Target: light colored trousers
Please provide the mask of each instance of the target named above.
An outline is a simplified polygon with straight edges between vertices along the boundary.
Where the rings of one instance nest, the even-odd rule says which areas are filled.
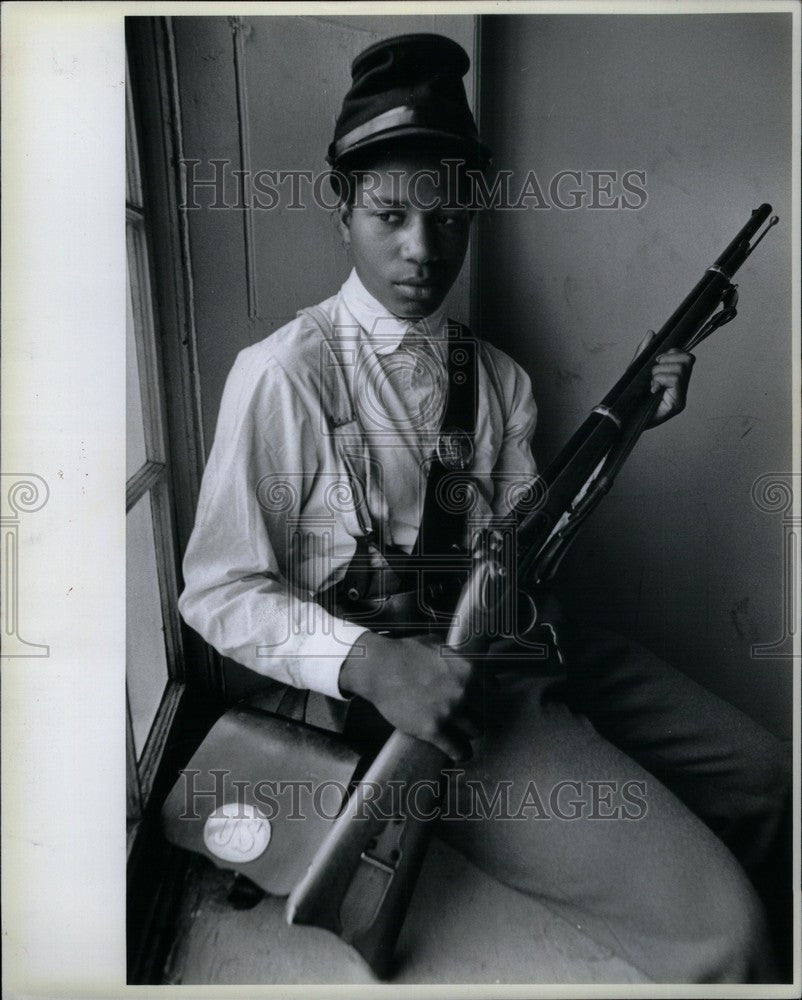
[[[790,756],[781,743],[742,713],[705,690],[643,648],[606,632],[584,629],[562,640],[568,666],[561,675],[518,677],[483,699],[485,732],[462,776],[453,777],[451,811],[462,818],[440,822],[440,835],[485,871],[508,885],[534,895],[641,972],[645,980],[659,983],[770,982],[777,979],[763,908],[753,885],[771,863],[790,792]],[[518,811],[524,818],[489,818],[463,818],[482,805],[469,781],[481,782],[487,804],[506,782],[507,817]]]

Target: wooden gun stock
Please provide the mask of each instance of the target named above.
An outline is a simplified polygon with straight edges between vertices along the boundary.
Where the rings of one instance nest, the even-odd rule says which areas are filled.
[[[421,776],[438,776],[449,760],[436,746],[395,730],[353,792],[305,876],[290,895],[287,906],[287,918],[290,923],[310,924],[331,930],[358,950],[379,978],[386,978],[391,972],[394,947],[411,899],[440,802],[439,780]]]
[[[360,953],[377,976],[383,979],[391,974],[394,950],[439,810],[441,795],[439,776],[451,760],[432,744],[395,730],[355,788],[307,872],[290,895],[287,905],[287,922],[319,926],[337,934]],[[494,559],[489,557],[471,574],[471,584],[463,589],[445,645],[459,646],[461,655],[477,655],[486,650],[488,629],[484,627],[483,614],[490,613],[501,598],[498,587],[507,587],[507,580]]]
[[[671,346],[691,350],[708,334],[734,317],[737,294],[731,278],[778,218],[774,215],[755,243],[750,242],[771,213],[770,204],[759,208],[662,327],[646,351],[639,355],[534,485],[502,527],[490,529],[478,538],[475,563],[460,596],[446,643],[465,657],[478,657],[487,650],[499,606],[515,598],[514,588],[522,582],[535,588],[552,576],[575,533],[604,494],[654,413],[660,398],[649,393],[650,373],[656,357]],[[450,762],[440,749],[396,730],[357,785],[306,874],[288,898],[288,922],[320,926],[335,932],[357,949],[380,978],[391,972],[393,952],[438,813],[440,774]],[[518,546],[518,573],[508,573],[501,552],[501,536],[505,527],[514,527]]]

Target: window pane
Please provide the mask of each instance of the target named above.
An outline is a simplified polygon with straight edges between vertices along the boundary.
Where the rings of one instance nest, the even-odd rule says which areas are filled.
[[[132,295],[137,293],[131,287],[131,272],[129,267],[128,273],[126,305],[126,474],[129,479],[146,461],[146,452],[142,403],[140,387]]]
[[[139,160],[136,136],[131,86],[128,74],[128,64],[126,55],[126,198],[129,203],[140,207],[142,203],[142,195],[139,168]]]
[[[150,495],[146,494],[132,509],[127,516],[126,554],[127,612],[126,646],[127,662],[127,682],[136,757],[140,757],[168,679],[161,602],[157,569]]]

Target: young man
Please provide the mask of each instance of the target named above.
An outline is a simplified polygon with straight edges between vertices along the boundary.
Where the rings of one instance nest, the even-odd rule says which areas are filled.
[[[538,896],[653,982],[765,982],[773,973],[763,911],[745,868],[757,884],[774,848],[788,795],[787,767],[778,743],[755,724],[640,648],[615,637],[572,626],[561,634],[565,664],[514,671],[499,683],[463,656],[445,655],[430,636],[391,637],[341,618],[339,599],[375,593],[394,578],[387,559],[415,553],[431,466],[438,451],[449,389],[448,333],[443,303],[464,262],[471,222],[463,185],[454,186],[454,160],[478,169],[487,162],[461,84],[469,60],[458,44],[436,35],[414,35],[385,40],[359,55],[328,155],[342,194],[340,229],[355,268],[338,293],[239,356],[226,386],[187,559],[180,612],[217,650],[276,682],[312,692],[334,729],[388,731],[392,726],[437,745],[491,793],[505,782],[520,798],[533,778],[541,795],[563,788],[597,809],[576,809],[544,821],[489,818],[441,824],[443,835],[493,876]],[[506,513],[513,483],[531,483],[536,471],[530,448],[537,414],[527,374],[501,351],[477,341],[475,428],[463,459],[475,488],[472,525]],[[684,405],[693,358],[670,350],[653,367],[653,390],[662,394],[655,424],[674,416]],[[608,805],[610,789],[637,790],[642,807],[630,812]],[[376,573],[362,571],[356,586],[354,554],[372,561]]]

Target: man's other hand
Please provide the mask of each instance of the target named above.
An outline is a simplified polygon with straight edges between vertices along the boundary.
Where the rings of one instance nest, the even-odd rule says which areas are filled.
[[[358,640],[340,670],[339,683],[342,694],[356,694],[371,702],[387,721],[401,731],[434,744],[454,761],[466,761],[471,757],[470,739],[480,734],[471,700],[476,694],[477,671],[467,659],[455,654],[441,655],[440,641],[426,636],[406,638],[389,638],[367,631]]]
[[[677,415],[685,408],[688,388],[695,357],[691,354],[672,347],[659,355],[652,370],[652,393],[662,393],[660,404],[649,426],[654,427]],[[649,345],[655,336],[655,332],[650,330],[638,347],[635,355],[636,359]]]

